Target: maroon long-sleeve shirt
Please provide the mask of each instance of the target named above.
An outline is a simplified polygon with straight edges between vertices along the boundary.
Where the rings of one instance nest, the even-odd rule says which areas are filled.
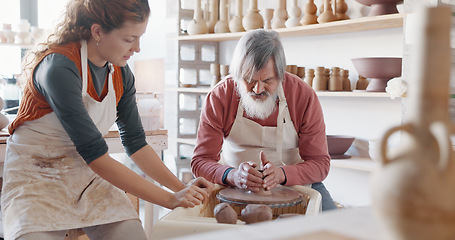
[[[292,120],[299,138],[299,153],[304,162],[294,165],[283,166],[286,176],[286,185],[304,185],[322,181],[326,178],[330,167],[330,158],[328,153],[324,119],[321,107],[317,96],[311,87],[293,74],[286,73],[283,83],[283,88]],[[196,145],[191,163],[192,170],[195,176],[201,176],[215,183],[222,184],[223,173],[231,166],[226,166],[219,163],[221,151],[224,139],[229,136],[231,128],[235,120],[240,97],[236,90],[235,82],[229,75],[208,94],[201,114]],[[274,112],[267,119],[258,119],[250,118],[244,112],[244,117],[252,120],[263,126],[277,126],[278,105]]]

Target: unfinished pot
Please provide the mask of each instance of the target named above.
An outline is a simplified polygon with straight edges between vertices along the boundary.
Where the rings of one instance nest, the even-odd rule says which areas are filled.
[[[402,64],[402,58],[394,57],[366,57],[362,58],[355,58],[351,59],[358,73],[362,76],[371,79],[365,91],[376,92],[384,92],[388,81],[393,78],[401,76]]]

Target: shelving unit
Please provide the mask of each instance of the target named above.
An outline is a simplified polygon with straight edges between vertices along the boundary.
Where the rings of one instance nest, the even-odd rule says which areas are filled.
[[[203,71],[208,71],[211,62],[219,63],[219,42],[239,40],[245,32],[235,33],[203,34],[197,35],[188,35],[184,33],[182,25],[185,21],[190,21],[193,17],[193,10],[187,9],[182,9],[182,1],[178,0],[178,24],[179,30],[177,35],[169,38],[177,42],[177,80],[175,86],[166,88],[169,93],[176,94],[177,98],[176,115],[177,133],[169,137],[176,141],[176,159],[177,171],[180,176],[179,169],[184,169],[188,170],[191,156],[183,154],[181,147],[194,147],[196,143],[197,126],[199,122],[200,109],[206,94],[210,92],[210,84],[203,80],[204,75]],[[403,25],[406,14],[392,14],[372,17],[365,17],[347,20],[289,28],[275,29],[282,38],[311,36],[364,31],[372,30],[398,28],[403,27]],[[336,92],[324,91],[315,93],[320,97],[325,98],[379,98],[383,99],[390,98],[390,95],[384,92]],[[194,134],[181,134],[182,121],[188,120],[197,125]],[[188,104],[187,97],[192,100],[197,99],[196,108],[189,111],[180,109],[182,104]],[[211,52],[215,53],[215,57],[209,60],[211,61],[203,60],[203,48],[208,46],[213,49]],[[187,70],[194,72],[190,76],[195,78],[195,80],[188,82],[186,78]],[[188,54],[188,50],[194,51],[194,56],[184,59],[186,54]],[[182,83],[190,85],[190,87],[180,87]]]
[[[274,29],[282,37],[294,37],[299,36],[322,35],[338,33],[355,32],[369,30],[385,29],[390,28],[402,27],[404,18],[405,18],[406,14],[392,14],[388,15],[365,17],[355,19],[331,22],[327,23],[317,24],[288,28]],[[181,36],[176,39],[180,41],[210,41],[217,42],[235,40],[240,39],[244,32],[240,32],[238,33],[229,33],[207,34]]]

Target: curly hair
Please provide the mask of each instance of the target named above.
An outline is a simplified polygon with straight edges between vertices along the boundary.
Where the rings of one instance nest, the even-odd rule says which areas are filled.
[[[144,21],[150,16],[150,9],[148,4],[148,0],[69,0],[66,7],[66,10],[63,14],[63,19],[55,28],[54,32],[48,37],[46,41],[38,44],[33,49],[29,50],[23,60],[23,73],[20,79],[24,80],[29,77],[33,68],[37,65],[39,60],[45,53],[49,49],[56,45],[61,45],[77,41],[90,39],[91,35],[91,27],[94,23],[99,24],[104,32],[108,33],[113,30],[121,28],[126,21],[138,22],[139,23]]]

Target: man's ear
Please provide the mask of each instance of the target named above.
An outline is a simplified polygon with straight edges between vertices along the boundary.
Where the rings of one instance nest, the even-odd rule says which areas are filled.
[[[102,28],[101,28],[100,24],[94,23],[96,24],[92,24],[91,29],[91,34],[95,41],[99,42],[101,37]]]

